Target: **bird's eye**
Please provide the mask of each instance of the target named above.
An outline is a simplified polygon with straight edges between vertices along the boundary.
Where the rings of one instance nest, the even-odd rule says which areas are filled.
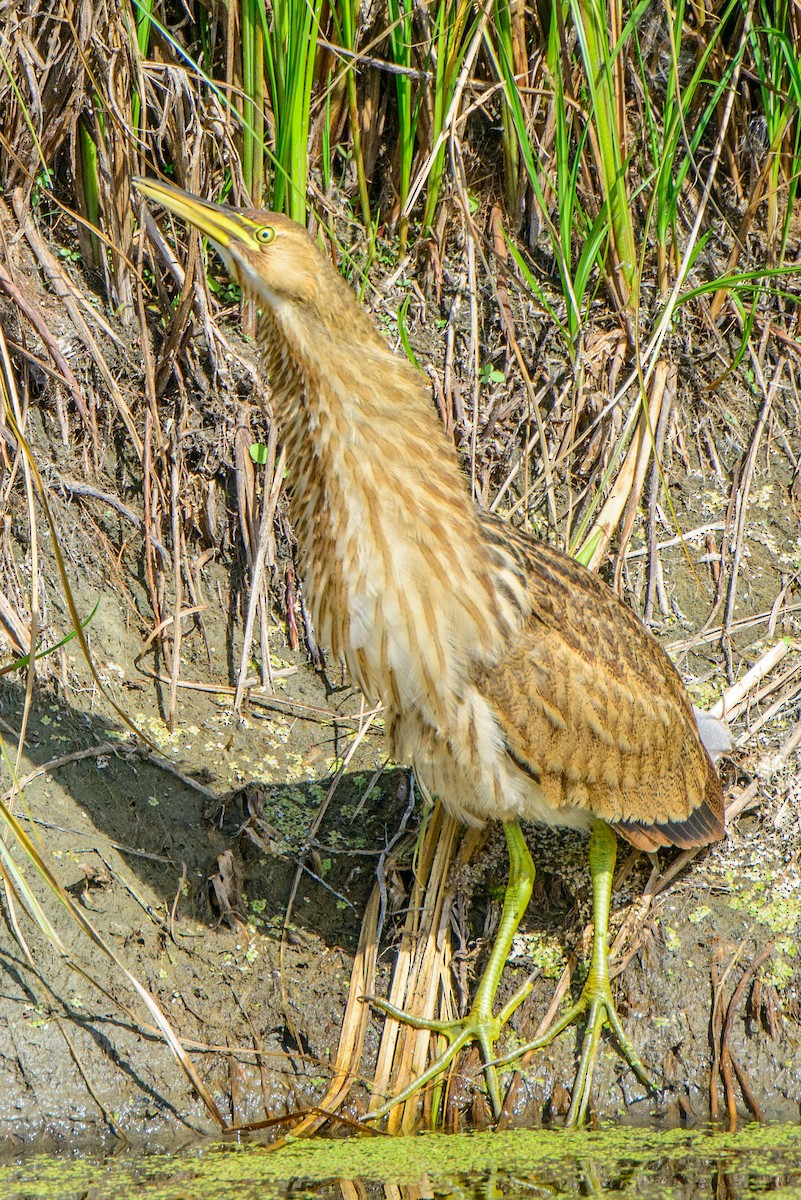
[[[257,241],[258,241],[264,244],[268,244],[275,240],[276,234],[275,229],[270,226],[264,226],[257,229],[255,234]]]

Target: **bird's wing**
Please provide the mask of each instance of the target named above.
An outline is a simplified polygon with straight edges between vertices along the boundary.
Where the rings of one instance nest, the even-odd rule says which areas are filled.
[[[501,662],[481,674],[479,687],[501,723],[510,757],[556,808],[580,808],[608,821],[631,843],[649,850],[659,845],[695,846],[717,839],[723,832],[723,804],[720,782],[699,735],[692,706],[680,677],[661,646],[606,584],[566,555],[490,518],[483,518],[491,540],[502,536],[526,576],[532,614],[509,644]]]

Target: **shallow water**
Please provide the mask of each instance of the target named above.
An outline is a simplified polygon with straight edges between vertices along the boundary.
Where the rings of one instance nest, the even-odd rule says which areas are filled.
[[[346,1200],[375,1198],[421,1200],[426,1197],[490,1198],[556,1196],[636,1196],[639,1200],[708,1197],[712,1200],[741,1200],[769,1195],[777,1200],[801,1200],[801,1128],[797,1126],[750,1126],[733,1135],[709,1129],[660,1131],[605,1128],[598,1131],[524,1131],[475,1135],[296,1141],[278,1149],[207,1142],[171,1155],[122,1154],[103,1159],[38,1156],[0,1164],[0,1196],[5,1200],[107,1200],[200,1200],[209,1197],[242,1200],[319,1197]]]

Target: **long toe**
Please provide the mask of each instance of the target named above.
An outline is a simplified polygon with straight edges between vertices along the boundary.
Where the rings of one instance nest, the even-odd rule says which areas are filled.
[[[582,1045],[581,1053],[566,1124],[572,1126],[582,1123],[586,1115],[592,1088],[593,1078],[599,1043],[606,1016],[606,1007],[602,1000],[591,1003]]]
[[[632,1043],[624,1031],[610,993],[590,1000],[587,1023],[582,1043],[581,1053],[566,1124],[570,1126],[581,1124],[585,1119],[592,1091],[593,1078],[601,1038],[604,1026],[608,1026],[613,1032],[621,1054],[643,1084],[652,1092],[656,1089]]]
[[[496,1120],[502,1111],[499,1080],[495,1064],[494,1046],[503,1025],[499,1018],[472,1010],[463,1018],[451,1021],[438,1021],[411,1017],[383,1001],[371,1000],[373,1004],[392,1017],[414,1028],[425,1029],[445,1037],[448,1042],[447,1049],[435,1059],[421,1075],[379,1107],[369,1112],[362,1120],[371,1122],[381,1120],[396,1106],[404,1103],[447,1071],[461,1050],[473,1042],[478,1044],[484,1065],[486,1086]]]

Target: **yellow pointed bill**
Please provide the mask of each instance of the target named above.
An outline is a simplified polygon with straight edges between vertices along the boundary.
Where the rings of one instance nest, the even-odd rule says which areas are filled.
[[[171,212],[199,230],[222,249],[227,249],[233,241],[250,243],[253,249],[259,249],[252,232],[259,226],[242,214],[233,209],[203,200],[171,184],[142,177],[133,177],[132,184],[140,194],[162,205]]]

